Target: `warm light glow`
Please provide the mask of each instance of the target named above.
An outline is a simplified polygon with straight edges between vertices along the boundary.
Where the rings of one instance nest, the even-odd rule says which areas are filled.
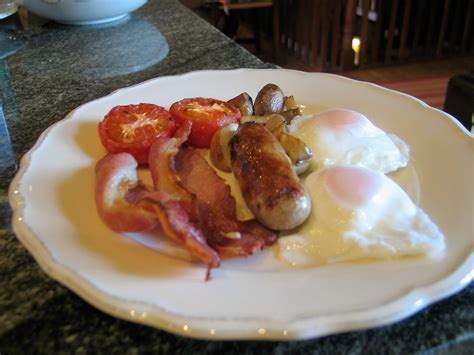
[[[353,37],[352,42],[352,49],[354,50],[355,54],[354,60],[354,64],[357,65],[359,64],[359,58],[360,48],[361,42],[359,37]]]
[[[360,46],[360,38],[358,37],[354,37],[352,40],[352,48],[356,51],[358,51]]]

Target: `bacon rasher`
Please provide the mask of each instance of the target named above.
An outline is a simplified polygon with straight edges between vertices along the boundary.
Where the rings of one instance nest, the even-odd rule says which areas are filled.
[[[236,203],[223,179],[219,177],[205,159],[203,151],[195,148],[181,148],[182,144],[186,141],[190,131],[190,126],[182,126],[173,138],[159,138],[152,146],[149,153],[149,165],[155,189],[148,188],[139,181],[136,170],[138,164],[131,155],[126,153],[108,155],[98,162],[96,169],[96,202],[99,214],[105,223],[112,229],[118,231],[136,232],[154,229],[159,223],[166,235],[183,246],[207,265],[206,279],[208,279],[212,268],[219,266],[220,257],[237,256],[247,256],[266,246],[273,244],[277,237],[275,233],[267,229],[254,220],[246,221],[238,221],[236,213]]]
[[[193,196],[179,185],[177,177],[173,170],[174,155],[178,152],[179,146],[186,140],[189,130],[180,131],[181,137],[160,139],[155,143],[150,157],[160,163],[153,163],[155,184],[160,189],[154,192],[140,183],[136,170],[138,163],[129,153],[112,154],[108,155],[98,162],[96,169],[96,203],[99,214],[104,222],[113,230],[121,232],[137,232],[154,229],[159,223],[167,236],[183,246],[191,253],[207,264],[208,270],[205,278],[208,279],[212,268],[219,266],[220,258],[216,251],[209,246],[199,225],[192,222],[189,217],[192,213],[193,205]]]
[[[149,153],[149,164],[155,189],[158,192],[150,195],[147,200],[155,202],[161,225],[165,233],[172,239],[181,244],[194,255],[198,257],[209,266],[206,279],[209,279],[210,270],[215,267],[219,266],[220,260],[219,256],[216,251],[209,246],[196,218],[194,211],[194,197],[191,193],[181,186],[177,175],[174,168],[174,161],[180,147],[186,140],[190,131],[190,125],[181,127],[173,138],[159,138],[152,146]]]
[[[231,194],[230,188],[208,163],[205,158],[205,150],[189,147],[180,150],[176,157],[175,167],[182,186],[196,196],[195,205],[201,227],[205,233],[207,242],[223,257],[240,256],[249,256],[265,246],[273,244],[277,237],[275,233],[265,228],[255,221],[239,221],[237,217],[235,200]]]
[[[158,221],[155,212],[153,208],[147,208],[147,203],[142,202],[142,198],[148,193],[148,189],[140,183],[137,174],[137,161],[129,153],[120,153],[118,154],[110,154],[101,159],[96,166],[96,204],[98,212],[103,221],[113,230],[123,232],[131,232],[151,230],[156,227]]]

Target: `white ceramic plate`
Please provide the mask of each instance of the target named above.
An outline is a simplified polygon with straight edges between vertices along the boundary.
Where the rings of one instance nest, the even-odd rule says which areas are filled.
[[[175,333],[198,338],[221,339],[300,339],[383,325],[408,317],[431,303],[455,293],[467,285],[474,278],[473,197],[473,136],[450,116],[427,106],[417,99],[370,84],[332,75],[282,70],[243,70],[205,71],[154,79],[138,85],[116,91],[110,95],[83,105],[46,131],[32,150],[22,159],[21,168],[11,185],[9,195],[14,212],[13,225],[18,237],[48,274],[100,309],[117,317],[154,326]],[[94,165],[105,154],[97,134],[97,123],[114,105],[144,102],[156,103],[166,107],[180,98],[200,96],[228,99],[245,90],[252,96],[267,82],[275,83],[307,107],[306,112],[333,107],[344,107],[365,113],[377,125],[405,140],[411,147],[412,160],[420,182],[420,205],[446,235],[447,253],[440,261],[418,258],[373,263],[341,264],[295,270],[277,263],[271,250],[245,259],[225,261],[213,274],[211,282],[203,282],[205,270],[202,265],[166,256],[107,229],[97,215],[94,203]]]

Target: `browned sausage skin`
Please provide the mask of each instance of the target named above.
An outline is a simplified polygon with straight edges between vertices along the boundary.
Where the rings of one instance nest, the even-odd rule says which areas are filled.
[[[264,126],[251,122],[240,125],[238,130],[229,143],[231,155],[232,170],[239,183],[244,198],[249,208],[260,222],[267,227],[276,230],[285,230],[294,228],[304,222],[308,216],[311,208],[310,200],[296,174],[289,158],[278,141]]]

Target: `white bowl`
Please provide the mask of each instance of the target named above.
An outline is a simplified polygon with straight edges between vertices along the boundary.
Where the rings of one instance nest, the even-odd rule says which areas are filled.
[[[20,0],[20,4],[28,10],[37,15],[42,17],[66,24],[79,25],[99,24],[117,20],[124,17],[129,13],[137,9],[145,4],[148,0]]]

